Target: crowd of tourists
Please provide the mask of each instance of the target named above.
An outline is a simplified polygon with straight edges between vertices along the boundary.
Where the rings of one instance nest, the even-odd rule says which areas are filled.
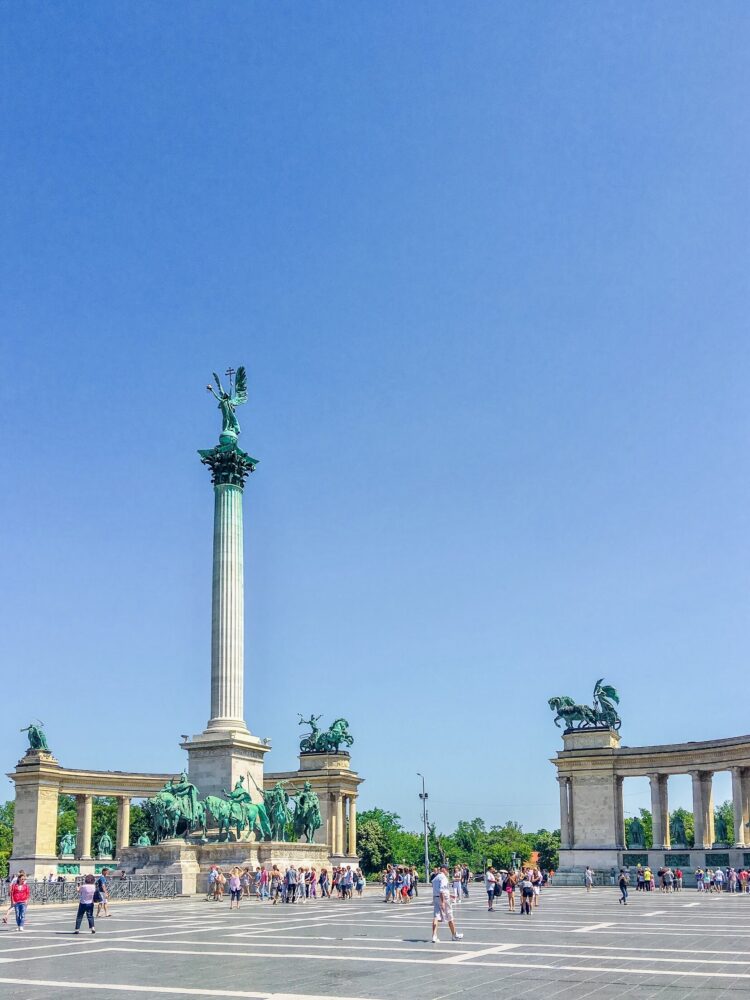
[[[520,870],[512,871],[490,867],[485,872],[484,880],[488,901],[488,911],[494,911],[495,903],[505,895],[509,912],[516,912],[516,893],[518,893],[520,905],[518,912],[525,915],[531,915],[532,909],[538,908],[542,887],[548,883],[550,877],[548,872],[537,867],[524,867]]]
[[[384,901],[388,903],[408,903],[418,895],[418,881],[416,869],[412,866],[398,865],[389,864],[381,873],[381,883],[384,889]]]
[[[214,863],[208,872],[207,899],[220,902],[228,892],[230,901],[230,908],[239,908],[241,899],[253,899],[258,902],[270,901],[274,905],[281,903],[292,904],[303,903],[320,898],[350,900],[355,893],[361,897],[365,888],[365,877],[359,867],[354,869],[350,866],[333,866],[330,872],[325,868],[290,865],[285,867],[283,871],[275,863],[270,870],[263,866],[249,867],[235,866],[227,871]]]
[[[736,869],[732,866],[724,868],[695,868],[694,875],[697,891],[703,893],[750,893],[750,872],[746,868]],[[635,890],[643,892],[660,891],[664,893],[682,892],[684,880],[684,871],[679,867],[663,866],[654,872],[650,866],[637,865],[635,876]],[[620,892],[619,902],[627,905],[631,877],[628,869],[621,868],[617,882]],[[584,877],[586,886],[589,892],[593,883],[593,871],[587,867]]]

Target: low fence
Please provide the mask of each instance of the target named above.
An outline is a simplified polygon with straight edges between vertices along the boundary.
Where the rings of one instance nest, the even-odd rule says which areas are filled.
[[[122,879],[110,876],[107,880],[107,891],[110,900],[174,898],[181,894],[176,876],[146,875]],[[78,878],[72,881],[60,882],[32,881],[28,883],[31,891],[30,902],[35,903],[52,903],[75,902],[78,898],[78,886],[83,879]],[[9,895],[9,884],[3,880],[0,884],[0,902],[7,902]]]

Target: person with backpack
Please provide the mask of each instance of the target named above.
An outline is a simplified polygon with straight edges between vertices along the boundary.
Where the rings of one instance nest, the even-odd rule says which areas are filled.
[[[96,887],[94,900],[97,904],[96,916],[104,915],[110,917],[107,906],[108,900],[107,877],[109,873],[109,869],[105,867],[101,872],[95,883]]]
[[[520,883],[521,899],[521,908],[520,913],[523,914],[531,915],[531,900],[534,894],[533,885],[529,875],[528,871],[524,871],[522,879]]]
[[[629,877],[625,869],[621,869],[620,871],[618,883],[621,895],[618,902],[627,905]]]
[[[494,901],[495,889],[497,882],[494,868],[490,867],[485,872],[485,884],[488,900],[488,911],[492,911]]]

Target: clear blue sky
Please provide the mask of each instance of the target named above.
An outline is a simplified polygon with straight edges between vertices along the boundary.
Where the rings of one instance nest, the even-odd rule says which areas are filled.
[[[219,415],[204,389],[211,371],[246,363],[251,381],[241,444],[262,462],[246,488],[247,718],[254,732],[273,738],[272,769],[294,764],[298,712],[349,717],[356,739],[353,762],[367,779],[360,804],[395,808],[410,826],[419,822],[418,770],[428,777],[433,817],[443,829],[472,816],[556,827],[559,801],[550,758],[561,743],[545,700],[555,693],[586,699],[602,674],[622,692],[623,741],[631,745],[748,733],[747,668],[750,649],[749,437],[750,11],[746,3],[24,3],[4,5],[0,78],[3,105],[1,302],[4,483],[1,646],[5,711],[0,757],[9,770],[25,746],[18,728],[39,717],[63,765],[152,770],[180,768],[179,735],[202,730],[209,710],[211,486],[195,452],[216,442]],[[627,811],[647,802],[643,788],[628,793]]]

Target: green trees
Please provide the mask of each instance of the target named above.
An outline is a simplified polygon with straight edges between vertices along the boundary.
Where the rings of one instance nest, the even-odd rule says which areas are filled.
[[[0,806],[0,877],[6,877],[8,873],[8,861],[12,852],[12,839],[14,808],[14,802],[7,802]]]
[[[715,808],[714,813],[715,835],[716,842],[723,843],[729,843],[733,842],[734,827],[733,806],[731,801],[727,800]]]
[[[694,843],[694,818],[692,813],[681,807],[670,812],[670,831],[673,844],[682,842],[688,847],[693,847]],[[685,834],[684,839],[681,838],[680,822]]]
[[[539,865],[542,869],[557,870],[559,866],[560,832],[558,831],[551,832],[546,830],[540,830],[534,836],[532,844],[533,849],[538,852],[538,861]]]
[[[451,834],[440,833],[431,825],[428,844],[431,863],[439,863],[444,854],[447,864],[467,863],[472,871],[482,871],[486,862],[498,867],[510,867],[514,854],[518,863],[528,861],[534,851],[539,851],[539,862],[544,867],[556,868],[559,848],[559,833],[542,830],[532,833],[524,833],[520,825],[512,821],[487,829],[484,821],[478,817],[471,820],[461,820]],[[424,845],[422,833],[406,831],[401,825],[400,817],[394,813],[377,808],[361,812],[358,822],[357,847],[364,871],[369,874],[378,873],[387,863],[415,865],[421,873],[424,867]]]

